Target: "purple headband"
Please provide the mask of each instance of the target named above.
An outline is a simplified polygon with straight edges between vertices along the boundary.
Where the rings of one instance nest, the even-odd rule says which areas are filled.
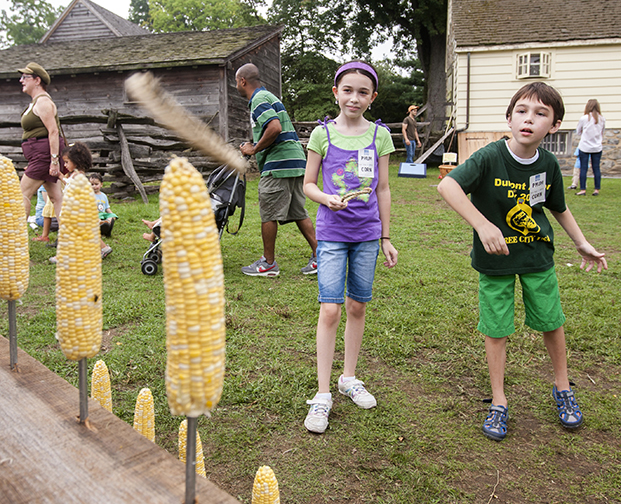
[[[378,89],[378,77],[374,69],[369,65],[365,63],[357,61],[353,61],[345,64],[340,67],[336,72],[334,82],[335,86],[340,75],[345,71],[352,69],[362,70],[366,71],[372,75],[374,79],[375,88]]]

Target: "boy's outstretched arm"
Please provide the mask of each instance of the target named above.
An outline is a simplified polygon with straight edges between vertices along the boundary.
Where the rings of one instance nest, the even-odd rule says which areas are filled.
[[[587,241],[575,220],[568,207],[564,212],[551,211],[552,214],[575,244],[578,251],[582,257],[582,262],[580,268],[583,269],[587,265],[586,270],[587,272],[591,270],[596,263],[597,265],[597,272],[601,273],[602,269],[608,269],[606,259],[604,258],[605,254],[597,252],[591,244]]]
[[[455,180],[449,177],[445,177],[438,186],[438,191],[448,204],[472,226],[477,233],[487,253],[497,255],[509,255],[509,251],[503,235],[499,228],[492,223],[474,206],[461,187]]]

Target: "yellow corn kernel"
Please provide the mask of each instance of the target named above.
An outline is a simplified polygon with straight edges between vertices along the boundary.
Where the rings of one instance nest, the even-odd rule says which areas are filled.
[[[0,298],[11,301],[16,300],[22,296],[28,287],[29,279],[29,257],[27,224],[24,203],[19,178],[16,173],[13,163],[10,159],[0,155]]]
[[[99,402],[101,406],[110,412],[112,412],[112,400],[110,378],[107,366],[103,360],[98,360],[93,368],[91,386],[91,397]]]
[[[56,276],[56,302],[57,338],[66,357],[73,360],[92,357],[98,353],[101,345],[102,331],[102,288],[99,220],[93,190],[85,175],[79,174],[73,177],[67,186],[64,193],[61,217],[61,223],[58,236]]]
[[[255,477],[252,494],[252,504],[279,504],[280,502],[278,483],[272,469],[268,466],[263,466],[258,469]]]
[[[134,421],[133,425],[134,429],[153,442],[155,441],[155,424],[154,403],[152,394],[149,388],[142,388],[138,395],[135,408]]]
[[[179,450],[179,459],[184,463],[186,463],[187,426],[187,419],[184,419],[180,425],[179,430],[178,448]],[[204,456],[199,432],[197,429],[196,436],[196,474],[197,474],[206,478],[206,474],[204,460]]]
[[[219,238],[207,190],[202,175],[184,158],[174,158],[166,169],[160,192],[160,205],[165,294],[166,298],[167,350],[166,385],[169,407],[173,415],[184,415],[194,418],[210,412],[217,404],[222,392],[225,361],[224,283]]]

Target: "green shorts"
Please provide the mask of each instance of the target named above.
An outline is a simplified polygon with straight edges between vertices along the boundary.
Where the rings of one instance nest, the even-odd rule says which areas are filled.
[[[543,332],[552,331],[562,326],[566,319],[562,311],[557,278],[554,266],[546,271],[519,275],[523,293],[523,300],[525,308],[525,324],[534,330]],[[481,273],[479,281],[479,300],[480,320],[477,329],[487,336],[494,338],[506,337],[515,332],[515,326],[514,321],[515,275],[490,276]]]
[[[277,221],[281,224],[285,224],[289,222],[303,220],[308,218],[308,213],[305,208],[306,199],[303,189],[303,184],[304,176],[294,177],[277,178],[270,175],[267,175],[260,178],[258,189],[261,222],[266,222]]]

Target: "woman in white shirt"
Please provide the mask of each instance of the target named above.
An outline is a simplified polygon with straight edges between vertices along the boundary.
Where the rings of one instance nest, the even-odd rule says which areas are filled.
[[[579,150],[580,166],[580,190],[576,195],[581,196],[586,194],[586,182],[590,156],[593,172],[595,189],[592,195],[597,196],[601,187],[601,181],[600,162],[603,148],[602,143],[603,135],[605,127],[605,119],[601,114],[600,105],[596,99],[590,99],[585,106],[584,114],[579,121],[576,132],[581,138],[578,146]]]

